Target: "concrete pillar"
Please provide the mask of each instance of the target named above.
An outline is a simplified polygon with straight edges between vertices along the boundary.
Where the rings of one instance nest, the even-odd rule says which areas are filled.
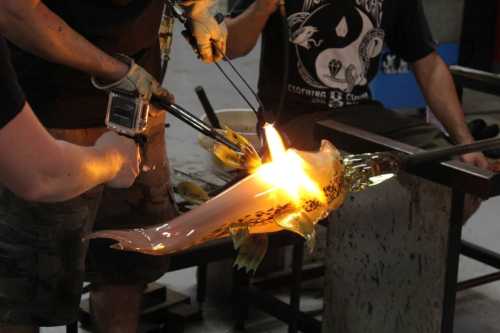
[[[324,324],[323,332],[362,333],[440,333],[443,297],[451,192],[447,188],[404,173],[398,178],[348,198],[344,206],[330,217],[330,227],[326,260],[327,269],[326,276]]]

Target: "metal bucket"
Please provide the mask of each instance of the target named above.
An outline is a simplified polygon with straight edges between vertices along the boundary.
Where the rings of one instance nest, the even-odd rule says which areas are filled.
[[[238,133],[242,135],[259,151],[260,145],[256,130],[257,118],[251,109],[234,109],[220,109],[215,111],[220,123],[223,127],[227,126]],[[212,161],[210,168],[210,172],[227,182],[235,176],[214,160],[215,158],[209,150],[208,148],[213,142],[213,140],[202,135],[198,136],[198,143],[207,150],[207,159]],[[208,120],[206,116],[202,116],[202,120],[208,124]]]
[[[251,109],[220,109],[215,111],[216,114],[222,126],[227,126],[242,135],[246,138],[253,144],[255,148],[259,148],[259,142],[256,130],[257,118]],[[209,123],[205,114],[202,118],[203,122]]]

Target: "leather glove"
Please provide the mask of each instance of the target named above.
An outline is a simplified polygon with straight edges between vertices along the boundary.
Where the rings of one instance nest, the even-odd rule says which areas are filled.
[[[184,9],[184,15],[187,17],[189,26],[192,34],[196,41],[199,55],[203,62],[208,63],[220,61],[223,58],[221,54],[226,52],[227,29],[224,22],[218,23],[210,12],[210,10],[214,3],[212,0],[186,0],[178,3],[178,5]],[[214,43],[216,47],[211,44]]]
[[[108,91],[119,91],[137,95],[142,99],[148,101],[154,96],[166,100],[171,103],[174,103],[174,96],[167,90],[161,87],[157,80],[143,68],[135,63],[134,59],[122,54],[118,54],[114,56],[119,60],[129,65],[129,70],[125,76],[118,81],[111,83],[105,83],[94,77],[91,80],[92,84],[98,89]]]

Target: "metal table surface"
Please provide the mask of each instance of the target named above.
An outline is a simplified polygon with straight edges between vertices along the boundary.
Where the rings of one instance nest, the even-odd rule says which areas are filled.
[[[500,175],[487,170],[482,169],[457,161],[445,162],[425,165],[421,165],[416,169],[407,171],[418,176],[464,192],[476,195],[486,199],[500,194]],[[326,120],[318,123],[316,132],[318,138],[324,138],[332,140],[339,149],[346,150],[350,153],[361,153],[383,151],[396,151],[408,154],[414,154],[423,151],[422,149],[382,136],[332,120]]]

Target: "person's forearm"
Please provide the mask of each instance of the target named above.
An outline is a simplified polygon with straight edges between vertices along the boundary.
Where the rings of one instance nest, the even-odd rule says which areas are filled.
[[[42,201],[46,202],[63,201],[74,197],[100,184],[111,180],[120,169],[122,161],[120,155],[111,150],[103,151],[89,147],[82,147],[53,139],[38,121],[27,103],[22,112],[0,131],[0,183],[22,198],[32,201]]]
[[[100,184],[110,181],[117,173],[123,162],[119,154],[109,151],[101,151],[92,147],[84,147],[76,145],[63,141],[55,141],[58,148],[54,155],[58,155],[59,159],[54,161],[49,161],[40,169],[36,176],[39,179],[32,182],[37,185],[32,194],[32,200],[44,202],[52,202],[68,200],[83,193]],[[62,163],[55,161],[65,161]]]
[[[270,15],[263,10],[259,9],[257,3],[253,3],[250,7],[237,17],[233,18],[228,18],[225,20],[228,31],[227,49],[226,53],[229,58],[235,58],[243,56],[249,53],[255,46],[261,33],[265,26]]]
[[[474,140],[466,124],[464,115],[451,74],[448,67],[437,53],[433,53],[412,65],[415,75],[428,104],[433,112],[445,127],[452,139],[457,143],[469,143],[474,141]]]
[[[83,37],[68,26],[61,18],[56,15],[39,0],[2,0],[0,4],[0,32],[13,43],[22,48],[50,61],[66,65],[106,80],[115,81],[123,77],[128,70],[128,66],[122,63],[95,47]]]

